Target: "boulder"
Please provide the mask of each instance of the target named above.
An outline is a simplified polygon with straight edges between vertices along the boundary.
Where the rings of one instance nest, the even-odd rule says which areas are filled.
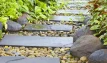
[[[84,35],[93,35],[94,33],[95,32],[91,31],[89,26],[84,26],[82,27],[75,32],[73,36],[74,40],[74,42],[80,37]]]
[[[8,25],[7,30],[10,31],[17,31],[21,29],[22,27],[20,24],[10,20],[7,21],[7,27]]]
[[[1,22],[0,21],[0,29],[1,31],[3,26]]]
[[[93,52],[102,48],[103,46],[103,45],[100,40],[99,38],[95,37],[92,35],[83,35],[85,36],[81,36],[78,40],[77,38],[76,42],[74,42],[73,47],[72,45],[70,50],[72,55],[77,56],[75,57],[80,57],[84,56],[89,57],[89,55],[93,53]]]
[[[21,15],[17,20],[18,23],[22,25],[24,25],[28,23],[29,23],[27,17],[30,16],[26,13],[24,13],[23,15],[22,13],[22,17]]]
[[[107,49],[103,49],[96,51],[90,55],[88,60],[89,62],[90,63],[107,63]]]

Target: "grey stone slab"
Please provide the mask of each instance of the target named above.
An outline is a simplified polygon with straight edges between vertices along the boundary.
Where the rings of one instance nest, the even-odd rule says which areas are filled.
[[[88,1],[76,1],[78,0],[74,1],[71,1],[67,0],[69,1],[65,0],[59,0],[58,3],[64,3],[75,4],[82,4],[90,2]]]
[[[43,30],[41,31],[46,30],[50,29],[51,28],[47,25],[37,25],[33,24],[29,24],[25,26],[24,30]]]
[[[33,31],[45,31],[49,30],[60,31],[71,31],[72,30],[72,26],[70,25],[39,25],[33,24],[29,24],[25,26],[24,30]]]
[[[59,10],[55,13],[58,14],[67,14],[65,13],[69,14],[67,13],[72,14],[81,14],[86,15],[91,14],[87,11],[89,10]]]
[[[30,58],[20,57],[14,57],[8,56],[10,57],[0,57],[0,63],[60,63],[60,59],[59,58],[55,58],[43,57]]]
[[[71,8],[74,7],[84,7],[88,4],[67,4],[67,7]]]
[[[62,31],[60,30],[65,31],[71,31],[72,30],[72,26],[70,25],[48,25],[50,26],[50,30],[51,30]]]
[[[14,60],[18,61],[17,60],[25,59],[25,57],[19,57],[7,56],[2,56],[4,57],[0,57],[0,63],[10,63],[12,61],[16,61]]]
[[[0,45],[6,45],[10,46],[8,45],[15,46],[32,46],[45,47],[71,47],[73,43],[73,37],[44,37],[30,36],[25,36],[11,35],[5,35],[3,39],[1,40]]]
[[[77,22],[82,21],[83,21],[83,18],[80,16],[53,16],[55,15],[51,16],[50,21],[79,21]]]

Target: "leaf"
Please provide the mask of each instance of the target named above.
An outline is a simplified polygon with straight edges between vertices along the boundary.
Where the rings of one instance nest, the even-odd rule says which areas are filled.
[[[35,6],[35,13],[37,14],[41,12],[41,8],[37,6]]]
[[[8,17],[0,17],[0,22],[2,22],[5,28],[6,30],[7,28],[7,23],[6,25]]]
[[[40,14],[40,17],[44,19],[48,18],[45,16],[46,15]]]
[[[89,29],[91,30],[95,30],[99,29],[99,25],[94,25]]]
[[[96,20],[94,20],[94,23],[100,24],[100,21]]]

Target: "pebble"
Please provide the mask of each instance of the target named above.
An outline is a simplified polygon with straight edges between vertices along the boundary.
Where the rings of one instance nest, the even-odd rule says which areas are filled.
[[[22,54],[18,52],[17,53],[16,51],[15,56],[20,56]]]
[[[8,51],[10,49],[8,48],[4,48],[4,51]]]
[[[80,61],[79,59],[78,63],[82,63],[81,59]]]
[[[86,62],[87,61],[87,57],[85,56],[83,56],[79,59],[83,62]]]

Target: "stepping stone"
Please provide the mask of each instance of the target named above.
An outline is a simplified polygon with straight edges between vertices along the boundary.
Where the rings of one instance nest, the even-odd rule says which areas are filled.
[[[61,1],[59,0],[58,3],[63,3],[74,4],[82,4],[90,2],[88,1],[76,1],[78,0],[74,1],[69,1],[63,0]]]
[[[0,57],[0,63],[60,63],[60,59],[59,58],[55,58],[43,57],[30,58],[20,57],[16,57],[10,56],[8,57]]]
[[[31,24],[27,24],[29,25],[25,26],[24,30],[31,31],[45,31],[49,30],[60,31],[71,31],[72,30],[72,26],[70,25],[39,25]]]
[[[13,46],[31,46],[44,47],[71,47],[73,43],[73,37],[44,37],[30,36],[26,36],[12,35],[5,35],[3,39],[1,40],[0,45],[6,45],[10,46],[8,45]]]
[[[88,4],[67,4],[67,7],[71,8],[76,7],[84,7]]]
[[[89,14],[88,10],[59,10],[55,13],[58,14],[66,14],[64,13],[69,14],[81,14],[88,15]]]
[[[75,21],[79,22],[84,20],[83,17],[79,16],[57,16],[53,15],[50,19],[50,21]]]

